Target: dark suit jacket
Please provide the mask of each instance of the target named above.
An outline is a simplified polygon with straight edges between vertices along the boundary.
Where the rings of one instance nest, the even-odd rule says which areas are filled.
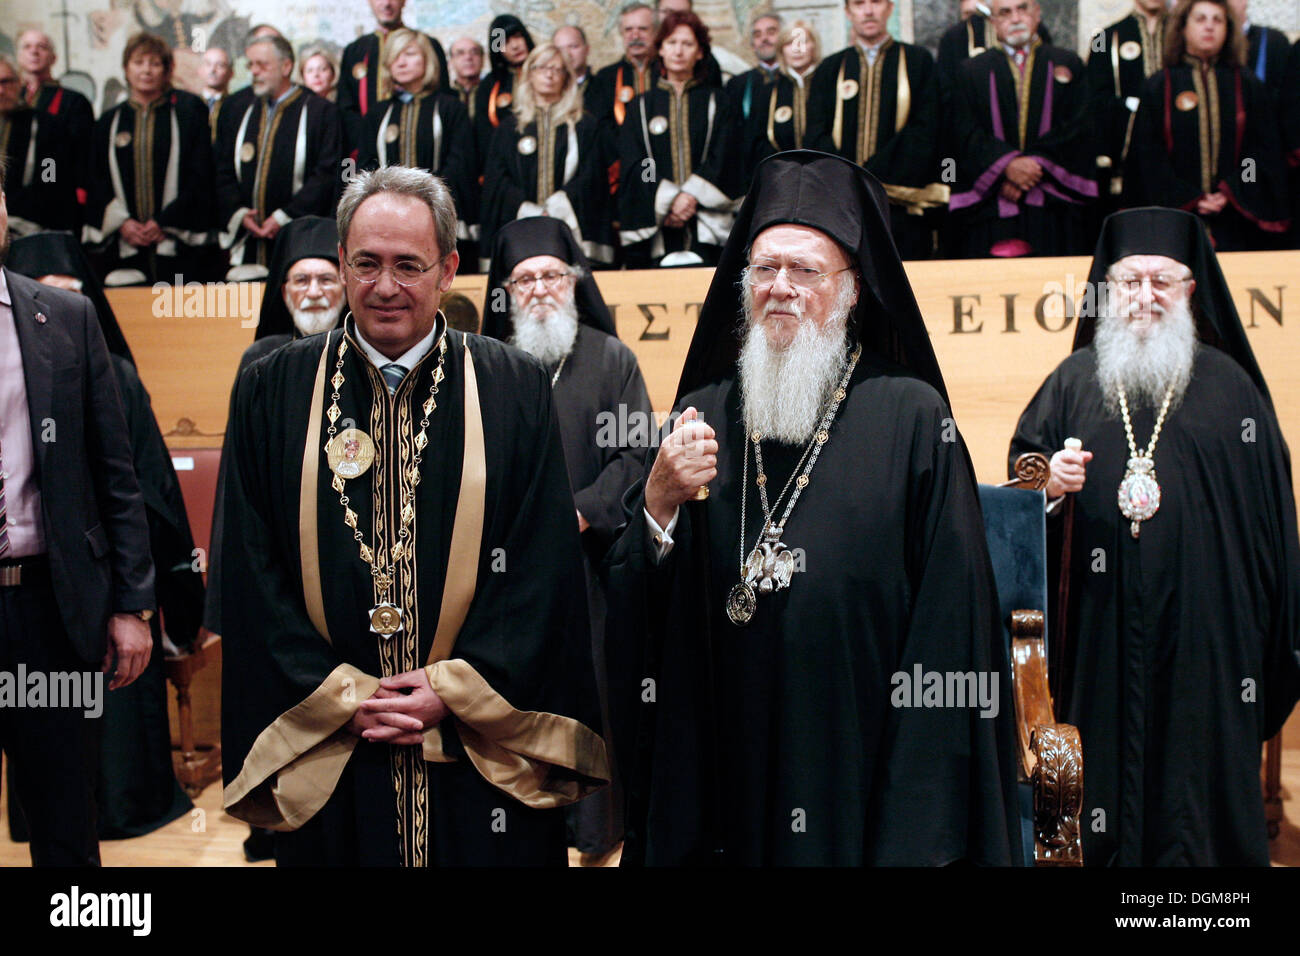
[[[86,663],[98,663],[106,652],[108,620],[111,614],[155,608],[154,573],[144,501],[133,468],[132,452],[121,401],[96,313],[88,297],[44,285],[5,269],[22,359],[33,441],[36,480],[41,492],[44,530],[54,591],[70,643]]]

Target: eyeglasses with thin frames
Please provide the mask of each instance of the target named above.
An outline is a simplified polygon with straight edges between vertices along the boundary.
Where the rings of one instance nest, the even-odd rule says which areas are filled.
[[[746,277],[751,287],[760,290],[770,288],[775,282],[780,274],[784,272],[790,285],[805,291],[816,287],[828,276],[847,271],[853,267],[847,267],[823,273],[809,267],[797,266],[786,266],[778,267],[768,264],[751,264],[746,271]]]
[[[402,260],[390,266],[385,266],[367,256],[351,260],[345,260],[346,266],[357,280],[365,284],[376,284],[386,270],[390,272],[395,282],[404,287],[410,287],[420,282],[426,274],[441,264],[442,259],[426,267],[413,260]]]
[[[553,290],[558,288],[562,285],[563,281],[574,274],[570,272],[547,272],[539,274],[518,276],[505,280],[502,284],[507,290],[512,292],[517,289],[522,292],[526,292],[535,288],[539,282],[546,288]]]

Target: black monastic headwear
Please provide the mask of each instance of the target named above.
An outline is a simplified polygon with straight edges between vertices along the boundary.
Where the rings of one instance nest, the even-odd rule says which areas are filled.
[[[1163,255],[1187,265],[1196,283],[1192,304],[1199,342],[1229,354],[1247,373],[1272,407],[1271,397],[1250,345],[1205,227],[1197,216],[1181,210],[1162,207],[1142,207],[1117,212],[1109,216],[1102,225],[1089,275],[1089,287],[1095,291],[1103,288],[1108,270],[1118,260],[1131,255]],[[1073,347],[1076,351],[1090,345],[1095,337],[1098,310],[1094,309],[1078,319]]]
[[[700,315],[679,383],[677,399],[703,386],[735,375],[742,333],[737,319],[742,313],[740,278],[752,242],[760,232],[776,224],[801,224],[825,232],[843,248],[861,277],[861,293],[849,325],[863,346],[906,368],[935,388],[947,403],[948,396],[923,319],[891,236],[888,200],[882,186],[868,171],[840,157],[812,150],[794,150],[773,155],[760,164],[723,250]]]
[[[549,217],[530,217],[510,222],[497,233],[494,241],[481,334],[508,341],[513,331],[509,314],[509,297],[503,285],[519,262],[535,256],[552,255],[573,266],[581,267],[585,275],[575,287],[575,301],[580,322],[610,335],[617,335],[612,316],[592,275],[590,264],[568,226],[560,220]]]
[[[281,229],[276,238],[261,307],[255,340],[274,335],[298,335],[290,313],[283,300],[282,288],[290,269],[296,262],[309,258],[320,258],[338,264],[338,229],[334,219],[318,216],[304,216],[295,219]]]
[[[91,300],[95,307],[108,350],[134,364],[133,357],[98,276],[92,268],[79,241],[70,231],[50,231],[38,233],[14,240],[4,264],[17,273],[35,279],[48,275],[69,275],[81,281],[81,292]]]

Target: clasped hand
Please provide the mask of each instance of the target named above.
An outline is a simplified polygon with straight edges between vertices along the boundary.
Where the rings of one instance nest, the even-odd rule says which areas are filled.
[[[421,745],[424,731],[438,725],[450,710],[433,689],[423,668],[381,679],[379,687],[371,697],[362,702],[347,726],[350,732],[371,742],[382,742],[397,745]]]

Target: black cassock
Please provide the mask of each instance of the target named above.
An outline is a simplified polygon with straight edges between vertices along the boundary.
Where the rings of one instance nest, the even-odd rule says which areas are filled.
[[[955,181],[949,205],[952,251],[959,258],[1026,255],[1053,256],[1083,254],[1091,238],[1086,233],[1090,203],[1096,202],[1095,151],[1089,141],[1091,126],[1087,85],[1081,60],[1074,52],[1034,42],[1025,69],[1028,87],[1010,56],[1001,48],[990,50],[962,64],[959,79],[952,92],[954,134],[957,142]],[[1000,196],[1006,166],[1021,154],[1036,159],[1044,171],[1040,183],[1015,202]]]
[[[1216,348],[1198,346],[1192,378],[1181,405],[1167,415],[1155,450],[1153,467],[1162,490],[1158,513],[1142,523],[1136,540],[1115,499],[1130,455],[1120,415],[1105,411],[1092,347],[1074,352],[1050,375],[1022,415],[1009,453],[1039,452],[1050,456],[1074,436],[1093,454],[1083,489],[1074,495],[1067,684],[1056,696],[1060,719],[1078,726],[1083,744],[1085,783],[1081,819],[1085,862],[1091,865],[1268,865],[1269,855],[1259,778],[1261,743],[1279,730],[1300,691],[1295,651],[1300,623],[1300,554],[1287,449],[1270,405],[1240,366]],[[1155,413],[1147,406],[1132,412],[1133,435],[1143,449],[1153,430]]]
[[[318,560],[318,591],[304,578],[300,514],[304,448],[323,348],[332,378],[342,330],[293,342],[247,369],[238,382],[229,434],[223,544],[223,741],[227,807],[243,820],[288,831],[276,838],[277,859],[283,862],[406,865],[566,864],[563,805],[608,780],[597,720],[584,595],[570,585],[582,576],[576,525],[548,378],[535,361],[494,341],[447,330],[444,374],[429,421],[407,549],[391,561],[395,576],[390,594],[403,609],[403,628],[387,639],[369,631],[370,611],[379,596],[344,514],[323,450],[309,452],[319,470],[315,504],[302,527],[315,523],[318,546],[306,552],[309,567]],[[448,659],[425,670],[452,713],[416,747],[358,742],[342,727],[379,677],[426,667],[439,619],[454,527],[472,510],[457,507],[464,456],[467,337],[472,351],[482,422],[486,478],[473,598]],[[345,485],[363,542],[385,555],[399,531],[398,473],[413,466],[415,439],[440,359],[437,346],[409,373],[391,400],[380,375],[351,340],[342,365],[341,416],[375,440],[376,463]],[[287,795],[298,765],[253,759],[280,738],[271,725],[298,704],[296,725],[311,730],[310,758],[355,743],[327,802],[300,827],[303,805]],[[323,411],[334,385],[321,382],[321,444],[327,437]],[[496,755],[497,785],[489,783],[482,755]],[[313,622],[311,594],[320,594],[318,617],[328,638]],[[514,724],[515,739],[498,736]],[[484,724],[494,713],[504,723]]]
[[[198,96],[174,89],[145,106],[128,99],[107,112],[94,124],[92,176],[87,206],[85,236],[89,245],[97,251],[102,276],[117,268],[139,270],[148,284],[173,281],[176,273],[184,274],[197,264],[195,255],[211,238],[214,174],[207,106]],[[142,223],[155,220],[165,234],[163,242],[140,249],[127,243],[118,230],[130,218]]]
[[[387,33],[377,30],[358,38],[346,46],[342,54],[336,101],[345,126],[347,151],[356,150],[366,127],[365,122],[375,110],[395,94],[390,74],[382,65]],[[444,50],[435,36],[424,34],[432,46],[439,69],[439,89],[445,89],[450,74]]]
[[[1154,34],[1148,32],[1145,17],[1132,13],[1094,35],[1087,64],[1088,83],[1090,92],[1100,205],[1107,209],[1118,208],[1138,109],[1147,78],[1163,66],[1164,20],[1160,21]]]
[[[631,101],[618,135],[620,172],[619,205],[620,238],[626,264],[633,269],[656,266],[666,253],[686,251],[698,254],[706,266],[715,263],[732,221],[741,137],[730,100],[724,90],[690,79],[679,96],[666,79],[659,79],[651,91]],[[681,189],[693,195],[698,203],[697,213],[682,229],[661,226],[675,196]]]
[[[625,855],[648,866],[710,862],[707,824],[712,806],[727,865],[941,865],[962,859],[1009,866],[1008,807],[1002,772],[1009,755],[1010,686],[999,683],[999,717],[982,719],[976,709],[892,707],[891,677],[917,668],[1007,674],[976,491],[961,440],[940,440],[951,412],[932,387],[865,350],[814,470],[781,538],[805,557],[789,588],[759,597],[751,623],[735,627],[723,611],[724,597],[740,579],[739,528],[744,437],[737,384],[732,378],[682,397],[676,410],[694,405],[718,434],[718,474],[704,503],[709,551],[700,555],[689,506],[680,510],[671,553],[655,568],[643,514],[644,494],[630,495],[629,525],[609,557],[611,700],[627,710],[615,714],[618,755],[626,766],[649,766],[648,776],[628,779],[630,820]],[[769,488],[782,488],[804,449],[763,442]],[[752,548],[763,520],[751,454],[744,548]],[[711,629],[718,673],[715,712],[711,714],[703,628]],[[720,809],[710,791],[707,728],[716,720]]]
[[[929,258],[932,254],[931,225],[915,205],[918,196],[905,190],[918,190],[935,181],[936,148],[939,123],[937,78],[932,55],[923,48],[885,38],[874,63],[869,65],[864,52],[857,44],[823,59],[810,81],[804,147],[840,155],[863,166],[883,183],[891,198],[891,230],[903,259]]]
[[[1135,126],[1130,164],[1138,176],[1126,179],[1126,200],[1135,205],[1159,205],[1195,213],[1199,198],[1217,190],[1229,200],[1221,212],[1202,217],[1218,252],[1275,248],[1282,242],[1290,226],[1286,192],[1286,172],[1276,112],[1269,91],[1249,72],[1221,64],[1206,72],[1187,63],[1166,67],[1147,81]]]
[[[474,159],[473,132],[468,113],[456,96],[447,93],[428,92],[406,99],[396,96],[372,110],[366,120],[358,154],[358,167],[364,171],[392,164],[426,169],[443,179],[452,195],[457,213],[457,247],[461,254],[461,271],[469,272],[476,265],[479,215],[477,174]]]
[[[303,215],[333,216],[341,182],[343,141],[341,120],[336,105],[302,87],[294,86],[267,120],[267,104],[264,96],[242,101],[240,110],[224,109],[215,146],[217,223],[222,246],[231,249],[231,265],[268,265],[273,243],[249,235],[240,222],[245,212],[253,210],[261,220],[274,214],[284,223]]]
[[[486,160],[482,200],[480,249],[485,257],[497,232],[510,221],[532,215],[548,215],[568,224],[588,259],[601,264],[613,263],[613,238],[607,181],[603,165],[598,125],[592,117],[584,113],[577,122],[556,122],[549,108],[538,107],[536,119],[521,131],[517,127],[517,117],[512,113],[494,132]],[[479,264],[486,271],[486,258]]]

